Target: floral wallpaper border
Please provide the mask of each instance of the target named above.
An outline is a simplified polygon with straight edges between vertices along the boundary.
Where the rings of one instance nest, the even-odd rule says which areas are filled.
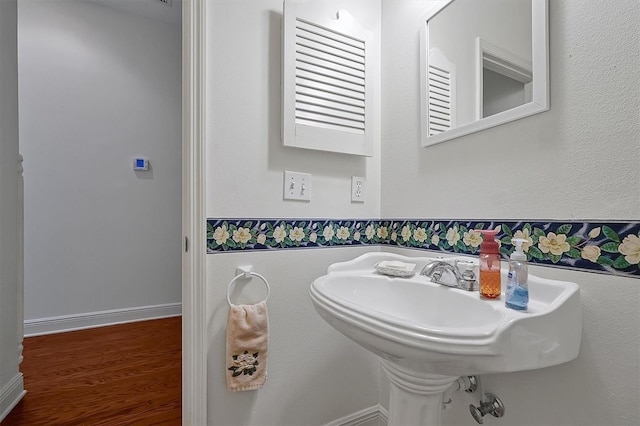
[[[407,219],[207,219],[207,253],[220,253],[238,251],[313,248],[370,245],[387,245],[471,255],[478,254],[482,236],[477,230],[494,229],[498,231],[497,237],[502,255],[508,257],[514,249],[511,238],[522,238],[528,241],[522,245],[530,263],[640,278],[640,222],[586,222],[529,220],[517,221]]]

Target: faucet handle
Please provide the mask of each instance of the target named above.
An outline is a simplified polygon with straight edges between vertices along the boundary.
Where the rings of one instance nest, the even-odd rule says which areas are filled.
[[[475,290],[476,284],[476,275],[474,271],[475,265],[472,261],[456,261],[456,266],[460,272],[460,274],[465,283],[468,287],[468,290]]]
[[[471,261],[467,261],[457,260],[456,262],[456,266],[458,267],[462,274],[466,273],[470,273],[475,275],[473,270],[476,265]]]

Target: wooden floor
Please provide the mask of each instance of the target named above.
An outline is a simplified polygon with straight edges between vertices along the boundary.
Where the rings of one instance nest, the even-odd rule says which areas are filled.
[[[28,393],[1,424],[1,426],[52,425],[181,425],[181,317],[177,317],[26,338],[24,344],[24,360],[20,368],[25,377],[25,386]]]

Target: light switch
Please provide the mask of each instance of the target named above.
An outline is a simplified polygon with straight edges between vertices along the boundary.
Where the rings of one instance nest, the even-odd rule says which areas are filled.
[[[300,173],[298,172],[284,171],[284,180],[283,191],[284,199],[308,201],[311,199],[311,175],[307,173]]]

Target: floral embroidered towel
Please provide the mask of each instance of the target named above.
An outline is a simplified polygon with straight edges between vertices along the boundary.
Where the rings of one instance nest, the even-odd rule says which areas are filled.
[[[233,392],[259,389],[265,382],[267,375],[268,320],[266,302],[263,301],[253,305],[231,305],[229,310],[226,334],[226,360],[227,386],[229,390]]]

